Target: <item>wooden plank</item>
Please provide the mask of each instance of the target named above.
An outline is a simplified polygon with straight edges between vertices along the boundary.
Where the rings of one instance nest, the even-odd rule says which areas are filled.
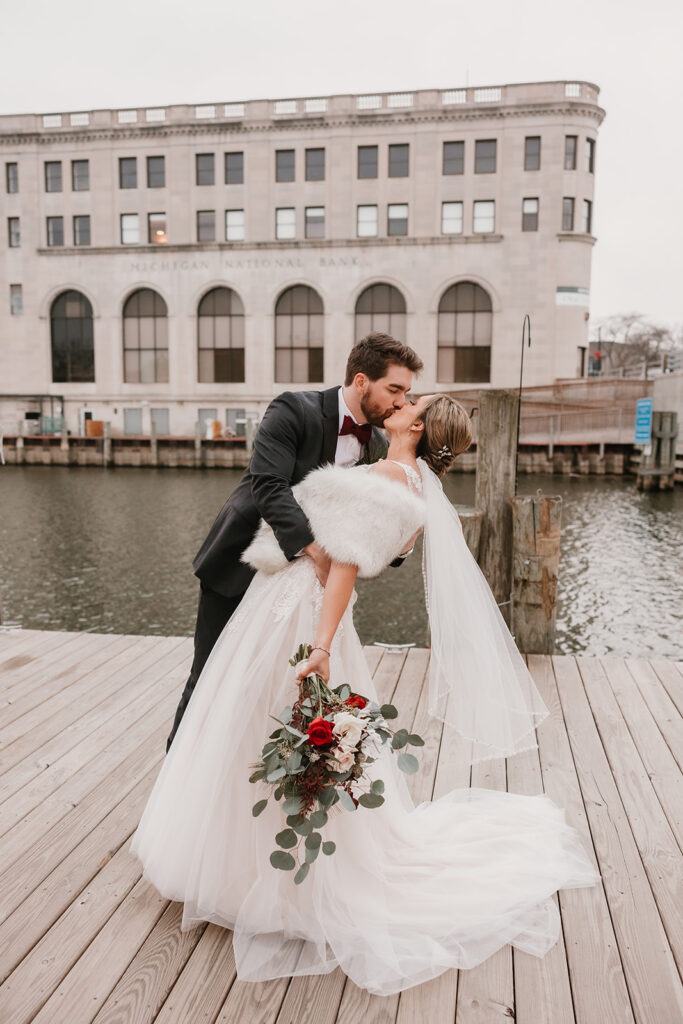
[[[93,1024],[152,1024],[206,928],[206,923],[183,933],[180,929],[183,907],[181,903],[171,902],[166,909],[103,1004],[93,1020]]]
[[[667,661],[663,659],[653,659],[649,661],[650,667],[656,674],[667,693],[670,699],[676,707],[681,715],[683,715],[683,673],[680,666],[683,662],[678,664],[672,661]]]
[[[626,664],[633,677],[661,732],[680,768],[683,769],[683,718],[653,669],[645,659],[626,659]]]
[[[683,849],[683,777],[632,676],[621,658],[601,659],[601,663],[653,788],[679,845],[679,849]]]
[[[5,914],[15,909],[74,848],[149,771],[159,760],[162,729],[154,735],[154,742],[136,749],[124,760],[115,774],[98,785],[69,813],[61,818],[45,833],[37,835],[28,847],[23,846],[27,837],[22,836],[22,850],[12,849],[2,862],[8,865],[0,876],[0,890],[3,894],[3,906]],[[7,842],[3,838],[3,848]]]
[[[77,710],[81,708],[84,696],[94,695],[99,688],[91,684],[91,673],[103,666],[112,667],[112,673],[118,665],[134,658],[147,648],[154,647],[153,643],[145,642],[148,638],[140,638],[132,645],[130,638],[117,637],[110,643],[97,643],[89,653],[83,652],[82,659],[68,674],[63,672],[48,680],[36,691],[32,691],[19,698],[8,707],[0,725],[0,749],[6,749],[17,739],[39,728],[44,739],[44,725],[61,710],[71,705]],[[102,687],[102,700],[108,692]]]
[[[652,785],[599,660],[580,657],[576,660],[599,733],[650,884],[674,956],[680,971],[683,967],[683,921],[680,914],[682,892],[680,882],[683,877],[683,861],[679,847],[653,790]]]
[[[97,908],[109,890],[108,875],[102,873],[135,830],[159,770],[159,763],[154,766],[140,781],[85,837],[0,924],[0,980],[4,981],[14,969],[68,908],[72,903],[77,902],[84,890],[99,893],[98,886],[105,885],[104,895],[98,895],[91,905]],[[162,740],[164,730],[157,730],[151,737]],[[3,905],[3,914],[8,913]]]
[[[683,1015],[683,997],[675,964],[650,886],[635,843],[626,814],[597,731],[576,662],[568,656],[553,656],[552,660],[569,738],[618,943],[635,1018],[638,1024],[650,1024],[654,1021],[673,1021]]]
[[[140,947],[169,904],[146,879],[139,879],[84,951],[36,1016],[18,1018],[15,1024],[69,1024],[77,1020],[81,1024],[89,1024],[129,964],[132,951]],[[135,859],[131,854],[124,850],[132,866]]]
[[[46,633],[43,639],[36,641],[30,655],[26,655],[19,667],[7,671],[3,674],[2,697],[2,709],[8,703],[15,700],[19,695],[41,686],[45,681],[63,670],[68,670],[78,663],[79,652],[89,645],[97,643],[97,635],[78,633]],[[95,636],[94,640],[86,639]]]
[[[558,940],[542,959],[512,947],[514,985],[515,1017],[517,1024],[575,1024],[575,1019],[563,933],[561,929]],[[507,791],[531,796],[543,793],[543,789],[538,750],[528,750],[507,759]],[[559,911],[559,901],[557,893],[552,897]]]
[[[155,1020],[155,1024],[189,1024],[194,1021],[210,1024],[216,1019],[234,982],[236,973],[232,940],[232,932],[210,923],[202,934]],[[242,1018],[246,1024],[249,1018]]]
[[[52,721],[46,731],[45,742],[36,747],[36,736],[23,738],[14,744],[14,753],[24,753],[22,759],[9,766],[0,777],[0,801],[5,799],[35,777],[47,766],[77,745],[82,739],[96,730],[107,718],[148,688],[149,673],[153,673],[153,678],[176,668],[177,658],[173,647],[167,654],[160,657],[156,654],[157,648],[153,648],[121,668],[117,674],[117,687],[101,702],[81,716],[74,722],[69,723],[68,716],[54,716],[62,723],[61,732]],[[93,677],[93,690],[96,696],[102,695]],[[5,752],[9,761],[9,749]],[[107,671],[103,666],[102,675]]]
[[[501,1017],[514,1017],[514,991],[512,967],[512,953],[510,945],[506,945],[478,965],[468,970],[461,970],[458,984],[456,1024],[486,1024],[500,1021]],[[471,786],[506,791],[506,770],[505,759],[498,758],[472,765]]]
[[[606,896],[602,884],[589,887],[559,890],[559,897],[566,956],[577,1024],[633,1024],[634,1019]],[[587,854],[597,863],[591,834],[550,658],[544,656],[528,655],[529,670],[550,714],[539,726],[537,733],[544,792],[557,804],[564,809],[567,822],[578,831]],[[520,1016],[520,1024],[526,1023]]]

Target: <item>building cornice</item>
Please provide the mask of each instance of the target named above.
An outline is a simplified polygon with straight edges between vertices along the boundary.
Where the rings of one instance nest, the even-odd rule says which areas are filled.
[[[257,119],[240,122],[218,119],[204,122],[188,121],[169,123],[62,129],[0,132],[0,145],[10,147],[33,145],[47,146],[100,141],[172,138],[181,136],[202,137],[221,135],[242,138],[251,135],[280,134],[303,130],[323,131],[344,128],[357,129],[366,126],[478,123],[503,122],[516,119],[550,117],[565,121],[577,117],[594,121],[598,128],[605,116],[605,109],[593,104],[568,102],[564,103],[526,103],[513,106],[500,105],[451,107],[411,112],[372,111],[341,115],[305,115],[274,119]]]

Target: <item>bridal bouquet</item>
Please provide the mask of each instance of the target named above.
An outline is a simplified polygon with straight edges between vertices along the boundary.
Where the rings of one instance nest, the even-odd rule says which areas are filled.
[[[332,689],[316,674],[300,681],[298,699],[275,718],[279,725],[263,748],[260,762],[254,765],[249,782],[265,781],[276,801],[282,801],[287,826],[274,837],[278,848],[269,857],[274,869],[291,870],[299,866],[293,880],[300,885],[321,850],[326,856],[335,853],[335,842],[323,841],[321,830],[327,822],[329,812],[338,803],[347,811],[355,811],[359,805],[371,809],[383,805],[384,782],[380,779],[368,780],[365,769],[375,761],[383,744],[390,742],[392,751],[398,751],[398,767],[412,775],[419,767],[417,759],[403,749],[408,745],[423,746],[423,738],[404,729],[393,732],[386,723],[398,716],[397,708],[390,704],[379,705],[352,691],[346,683]],[[310,656],[310,646],[302,643],[289,663],[295,666]],[[254,817],[262,813],[268,802],[267,796],[252,807]]]

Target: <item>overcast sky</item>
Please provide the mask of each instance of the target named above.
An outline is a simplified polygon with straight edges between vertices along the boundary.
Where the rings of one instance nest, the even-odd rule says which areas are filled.
[[[0,64],[0,113],[75,111],[87,109],[438,88],[494,85],[542,80],[581,79],[597,83],[607,116],[599,130],[596,173],[591,318],[636,311],[662,322],[683,323],[683,117],[683,61],[681,55],[683,5],[672,0],[515,0],[482,0],[463,4],[448,0],[228,0],[118,0],[107,5],[86,0],[32,0],[28,4],[3,3],[3,55]]]

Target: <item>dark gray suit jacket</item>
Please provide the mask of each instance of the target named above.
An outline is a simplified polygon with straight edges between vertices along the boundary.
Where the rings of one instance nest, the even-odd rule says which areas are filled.
[[[317,467],[334,462],[339,427],[338,386],[321,392],[284,392],[270,403],[258,428],[249,465],[236,489],[223,506],[193,562],[194,572],[205,586],[226,596],[236,596],[246,591],[255,571],[240,561],[240,555],[252,541],[261,517],[270,524],[287,559],[291,561],[299,550],[314,539],[307,518],[291,493],[291,487]],[[361,463],[375,462],[386,455],[388,445],[380,431],[374,427],[371,439],[361,450]]]

